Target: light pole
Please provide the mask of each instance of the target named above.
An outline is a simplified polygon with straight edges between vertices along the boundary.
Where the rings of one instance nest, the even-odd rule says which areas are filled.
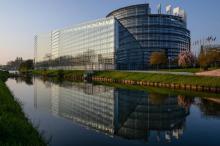
[[[171,65],[171,61],[173,61],[175,59],[171,57],[168,57],[169,65],[169,73],[170,71]]]
[[[170,71],[170,63],[171,57],[168,57],[169,67],[169,73]]]

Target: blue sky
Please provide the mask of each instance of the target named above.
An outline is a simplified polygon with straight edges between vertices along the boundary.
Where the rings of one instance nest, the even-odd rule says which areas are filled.
[[[211,35],[217,36],[217,43],[220,43],[220,12],[219,8],[220,4],[220,0],[0,0],[0,64],[5,64],[8,60],[13,59],[17,56],[21,56],[25,59],[29,58],[33,58],[34,51],[33,47],[34,39],[34,35],[37,34],[55,29],[73,25],[82,22],[105,17],[110,11],[124,6],[149,2],[153,13],[156,13],[156,7],[158,3],[161,3],[164,12],[166,4],[171,4],[174,6],[179,6],[186,10],[188,17],[188,27],[191,31],[192,41]]]

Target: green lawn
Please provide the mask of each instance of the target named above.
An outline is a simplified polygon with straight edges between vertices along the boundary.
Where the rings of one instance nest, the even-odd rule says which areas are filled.
[[[166,74],[161,74],[145,73],[129,72],[111,71],[103,71],[101,72],[96,72],[95,76],[101,77],[105,77],[120,80],[124,79],[125,80],[146,81],[153,82],[170,83],[185,84],[197,85],[206,86],[216,87],[220,87],[220,78],[218,77],[211,77],[193,76],[178,75]]]
[[[6,81],[8,74],[4,72],[0,72],[0,145],[37,145],[41,146],[46,145],[42,138],[35,128],[33,127],[31,123],[25,116],[19,103],[15,100],[13,96],[5,84],[4,81]]]

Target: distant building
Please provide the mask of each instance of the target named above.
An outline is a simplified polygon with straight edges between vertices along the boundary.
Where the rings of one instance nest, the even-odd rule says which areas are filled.
[[[219,52],[220,54],[220,44],[214,44],[216,45],[211,44],[213,45],[202,45],[201,48],[201,50],[202,48],[205,53],[210,52]]]
[[[152,52],[160,52],[162,51],[166,53],[167,57],[175,59],[181,51],[190,50],[190,32],[187,28],[186,17],[185,11],[178,7],[173,9],[173,12],[171,6],[167,6],[167,14],[161,14],[161,4],[159,7],[158,14],[151,14],[151,9],[148,3],[124,7],[116,10],[108,14],[106,18],[101,19],[81,24],[68,28],[53,31],[45,34],[37,35],[35,38],[35,68],[40,69],[46,68],[55,69],[93,70],[112,70],[116,69],[121,70],[144,70],[150,68],[149,59]]]
[[[213,44],[215,45],[211,44],[209,45],[203,45],[201,46],[201,50],[206,54],[210,52],[212,52],[216,54],[218,53],[219,55],[217,56],[220,56],[220,44]],[[220,66],[220,58],[218,57],[217,57],[215,62],[214,65],[216,66]]]

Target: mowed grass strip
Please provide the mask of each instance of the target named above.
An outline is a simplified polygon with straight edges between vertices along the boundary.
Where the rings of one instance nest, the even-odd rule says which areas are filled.
[[[96,71],[95,76],[102,77],[110,78],[118,80],[125,80],[144,81],[152,82],[169,83],[184,84],[191,85],[196,85],[214,87],[220,87],[220,78],[218,77],[213,77],[195,76],[180,75],[162,74],[145,73],[129,72],[111,71],[100,71],[102,72],[97,72]]]

